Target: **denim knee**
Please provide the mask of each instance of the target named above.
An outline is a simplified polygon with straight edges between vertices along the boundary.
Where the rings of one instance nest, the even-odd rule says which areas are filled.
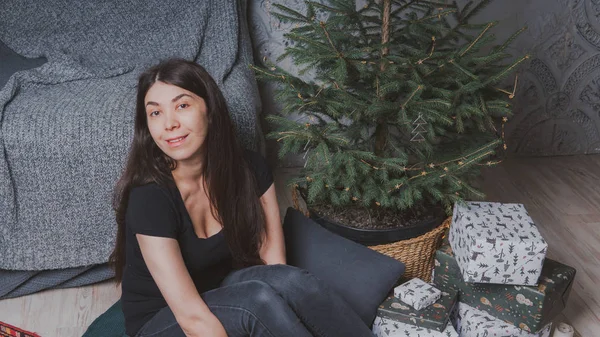
[[[272,302],[275,296],[278,296],[270,286],[266,283],[262,281],[256,280],[249,281],[245,281],[244,283],[247,287],[247,299],[255,304],[267,304]]]
[[[240,299],[240,305],[244,307],[248,310],[259,316],[264,310],[268,311],[274,308],[274,303],[282,300],[269,284],[258,280],[244,281],[243,283],[246,287],[245,293],[247,294],[244,299]]]
[[[316,295],[323,291],[323,284],[314,276],[307,271],[293,266],[285,265],[274,265],[273,268],[278,277],[277,278],[281,283],[279,287],[280,291],[293,295],[298,292],[305,296]]]
[[[262,281],[254,280],[242,282],[246,285],[246,297],[240,300],[239,305],[260,319],[275,319],[282,313],[281,306],[286,304],[283,300],[273,289],[270,285]]]
[[[325,285],[317,278],[304,269],[288,265],[280,264],[274,265],[263,265],[250,267],[232,273],[223,281],[222,285],[228,285],[240,282],[252,280],[259,280],[264,282],[271,286],[275,291],[287,298],[297,295],[312,295],[317,294],[324,290]]]

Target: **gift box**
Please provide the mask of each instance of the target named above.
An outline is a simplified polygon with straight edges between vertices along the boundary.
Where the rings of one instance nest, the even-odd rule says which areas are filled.
[[[451,288],[447,289],[442,289],[440,299],[425,309],[417,310],[407,305],[394,296],[388,296],[379,307],[377,312],[377,316],[395,321],[401,323],[407,324],[438,331],[444,331],[449,320],[451,312],[457,302],[457,290]]]
[[[548,324],[539,331],[534,333],[523,330],[513,325],[497,319],[485,312],[474,308],[466,304],[459,302],[457,312],[452,319],[456,330],[460,337],[545,337],[549,337],[552,325],[552,323]]]
[[[436,252],[433,283],[443,289],[454,288],[459,291],[458,300],[480,310],[486,311],[494,317],[524,328],[525,330],[538,331],[553,320],[561,313],[566,306],[576,273],[575,269],[548,258],[545,259],[538,285],[534,286],[523,286],[488,284],[476,284],[464,282],[458,265],[453,255],[451,248],[446,241]]]
[[[467,202],[466,205],[455,203],[452,223],[448,235],[450,244],[454,252],[465,282],[525,285],[536,285],[540,274],[547,249],[547,244],[540,234],[538,230],[522,204],[510,204],[483,202]]]
[[[420,310],[429,306],[436,302],[441,296],[441,291],[429,284],[418,278],[414,278],[407,282],[394,288],[394,296],[403,302],[411,306],[416,310]]]
[[[376,337],[423,337],[458,337],[459,335],[451,324],[447,324],[446,328],[441,332],[408,324],[400,323],[390,319],[383,318],[378,316],[375,319],[372,330]]]

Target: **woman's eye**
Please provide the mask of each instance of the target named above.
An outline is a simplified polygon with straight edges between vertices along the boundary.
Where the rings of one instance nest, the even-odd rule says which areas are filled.
[[[183,108],[181,109],[188,107],[189,105],[185,103],[183,103],[178,106],[178,107]]]
[[[158,115],[159,112],[157,111],[152,111],[150,114],[150,116],[154,116]]]

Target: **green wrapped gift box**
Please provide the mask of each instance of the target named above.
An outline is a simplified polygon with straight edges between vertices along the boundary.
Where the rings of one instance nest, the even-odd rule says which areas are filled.
[[[458,265],[455,259],[450,246],[446,242],[436,253],[433,281],[435,285],[445,288],[454,288],[459,291],[458,300],[480,310],[486,311],[493,316],[528,331],[537,331],[542,329],[556,317],[565,308],[572,286],[576,271],[575,269],[548,258],[544,262],[538,286],[525,286],[490,284],[477,284],[464,282]]]
[[[377,316],[398,322],[432,330],[441,331],[445,330],[450,317],[450,313],[457,302],[457,296],[458,292],[453,288],[446,289],[440,288],[442,293],[440,299],[431,305],[419,310],[417,310],[390,294],[378,308]]]

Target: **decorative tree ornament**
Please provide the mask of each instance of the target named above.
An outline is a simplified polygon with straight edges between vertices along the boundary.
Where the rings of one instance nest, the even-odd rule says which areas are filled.
[[[418,118],[413,121],[412,125],[415,126],[411,133],[414,136],[411,138],[411,142],[421,142],[426,140],[422,134],[422,133],[426,133],[427,131],[424,126],[424,125],[428,124],[427,123],[423,118],[421,114],[419,113]]]

